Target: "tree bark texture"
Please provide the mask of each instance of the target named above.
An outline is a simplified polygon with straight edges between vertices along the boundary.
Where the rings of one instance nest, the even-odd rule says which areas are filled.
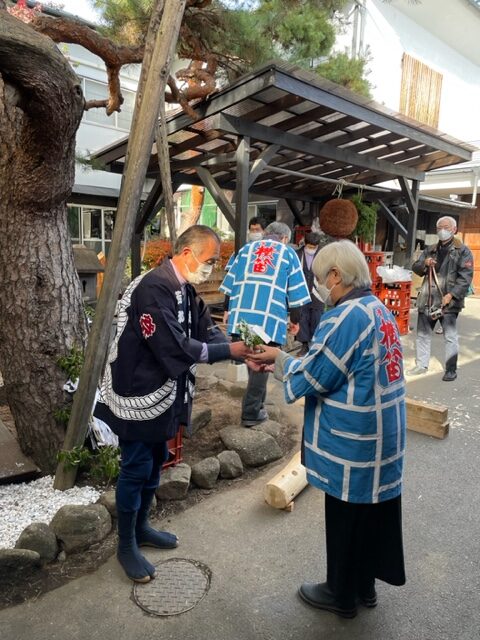
[[[52,471],[56,463],[56,454],[62,445],[65,428],[54,417],[55,411],[68,403],[68,396],[62,389],[67,377],[58,365],[58,358],[67,355],[74,345],[83,350],[86,334],[86,324],[81,287],[74,265],[72,248],[68,230],[66,204],[74,182],[75,135],[83,112],[84,100],[79,81],[64,57],[50,39],[0,9],[0,336],[0,368],[5,384],[8,402],[15,421],[20,445],[25,453],[31,456],[43,471]]]

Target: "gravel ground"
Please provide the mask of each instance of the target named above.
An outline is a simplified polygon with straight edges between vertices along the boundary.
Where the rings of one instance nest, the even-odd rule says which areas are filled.
[[[71,504],[84,505],[95,503],[100,495],[96,489],[86,486],[73,488],[65,491],[60,491],[53,489],[53,476],[46,476],[32,482],[15,484],[0,485],[0,548],[13,548],[23,529],[33,522],[43,522],[48,524],[60,507]]]

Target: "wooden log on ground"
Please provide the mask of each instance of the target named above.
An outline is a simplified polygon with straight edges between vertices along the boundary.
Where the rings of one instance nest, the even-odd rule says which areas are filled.
[[[265,485],[264,496],[266,502],[273,507],[279,509],[287,509],[297,495],[307,486],[306,469],[301,463],[301,455],[299,451],[284,468]]]
[[[433,404],[407,398],[406,401],[407,425],[408,429],[438,438],[443,440],[449,433],[448,409],[445,405]]]

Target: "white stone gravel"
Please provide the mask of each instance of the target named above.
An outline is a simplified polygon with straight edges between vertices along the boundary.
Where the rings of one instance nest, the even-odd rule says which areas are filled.
[[[65,505],[84,505],[95,503],[100,495],[98,491],[91,487],[74,487],[65,491],[60,491],[53,489],[53,476],[46,476],[31,482],[15,484],[0,485],[0,549],[13,548],[23,529],[33,522],[41,522],[49,524],[58,510]]]

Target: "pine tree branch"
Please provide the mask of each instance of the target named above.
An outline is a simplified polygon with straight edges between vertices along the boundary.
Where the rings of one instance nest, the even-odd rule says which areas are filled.
[[[38,32],[49,37],[55,42],[78,44],[100,57],[105,62],[108,80],[109,98],[105,101],[88,101],[88,108],[99,107],[105,107],[107,115],[111,115],[115,111],[120,111],[124,100],[122,95],[119,76],[121,67],[126,64],[141,63],[144,55],[144,46],[129,47],[115,44],[109,39],[88,26],[73,19],[61,18],[54,18],[41,14],[33,19],[29,24]]]

